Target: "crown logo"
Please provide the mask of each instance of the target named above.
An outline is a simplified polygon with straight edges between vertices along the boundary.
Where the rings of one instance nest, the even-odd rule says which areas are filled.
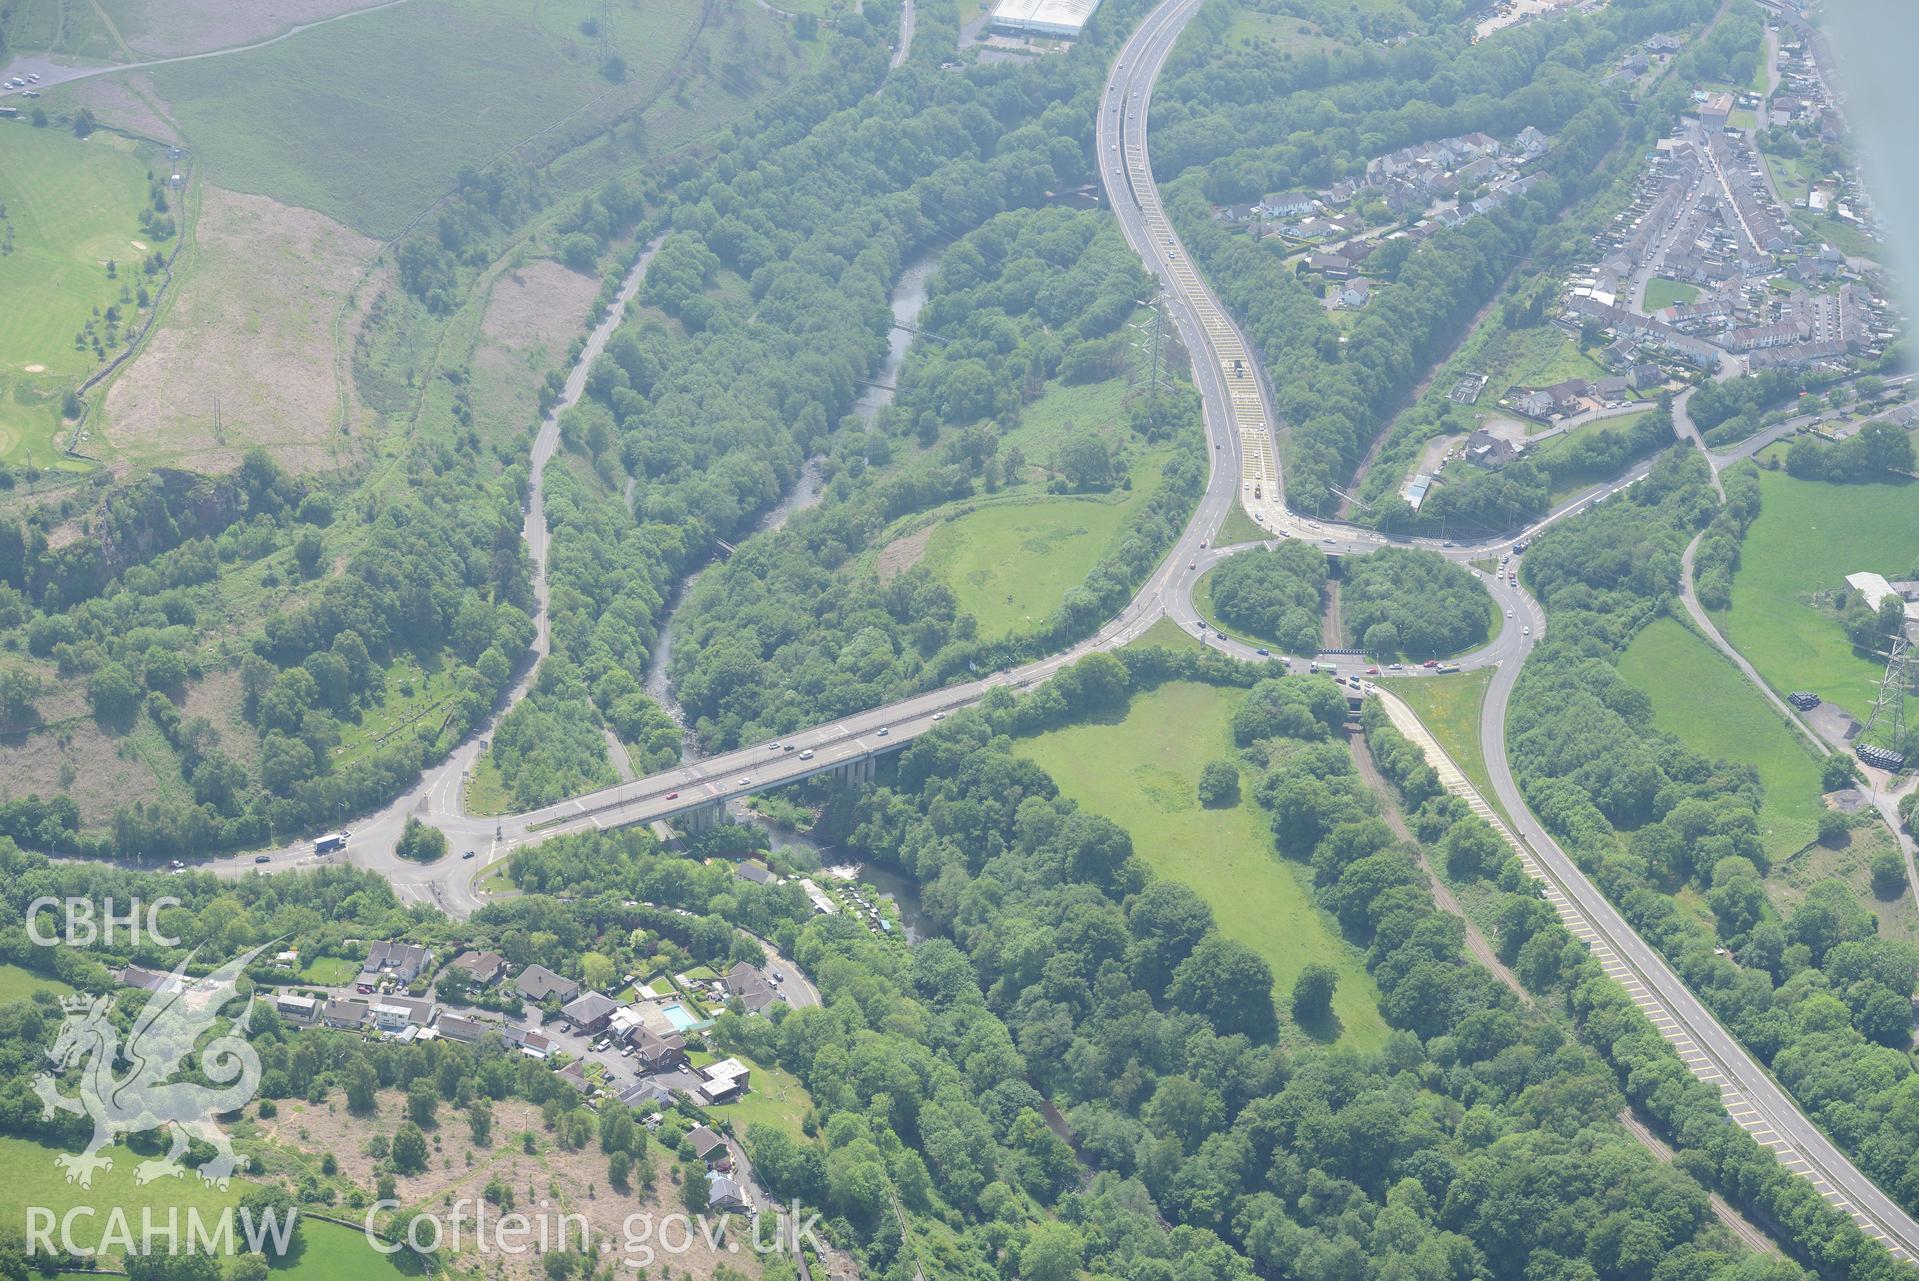
[[[84,1013],[91,1009],[96,998],[86,994],[74,994],[60,997],[61,1008],[65,1011],[75,1013]]]

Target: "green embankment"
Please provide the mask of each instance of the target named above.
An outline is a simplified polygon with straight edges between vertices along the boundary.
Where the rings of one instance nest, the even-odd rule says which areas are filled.
[[[1486,801],[1504,812],[1494,795],[1484,759],[1481,731],[1481,714],[1493,669],[1481,669],[1447,676],[1387,678],[1380,682],[1403,700]]]

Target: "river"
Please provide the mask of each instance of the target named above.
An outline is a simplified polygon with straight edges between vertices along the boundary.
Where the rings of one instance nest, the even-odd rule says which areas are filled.
[[[898,378],[913,336],[910,330],[924,306],[941,251],[932,249],[905,265],[888,298],[896,326],[889,331],[887,355],[853,406],[853,413],[868,428],[895,397]],[[646,668],[642,687],[682,727],[682,761],[699,760],[704,754],[689,727],[668,679],[678,613],[689,592],[714,561],[710,560],[681,580],[667,603],[667,613]],[[816,505],[823,497],[825,478],[821,459],[808,459],[779,503],[765,514],[749,537],[778,532],[796,515]],[[861,876],[899,904],[904,932],[911,942],[928,933],[912,884],[889,871],[867,866]],[[808,855],[803,861],[817,866],[832,861],[830,847],[765,822],[736,802],[727,807],[732,818],[764,831],[775,848],[793,848]]]

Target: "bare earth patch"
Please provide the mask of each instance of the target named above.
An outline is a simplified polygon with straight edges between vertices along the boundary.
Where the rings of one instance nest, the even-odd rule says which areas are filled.
[[[474,1145],[465,1113],[448,1103],[439,1105],[437,1127],[427,1134],[430,1153],[426,1171],[396,1179],[396,1197],[407,1206],[449,1216],[451,1199],[466,1201],[468,1249],[457,1261],[469,1267],[480,1265],[487,1276],[538,1279],[546,1275],[538,1253],[504,1254],[491,1250],[483,1257],[471,1249],[472,1211],[494,1179],[511,1189],[514,1210],[538,1222],[544,1216],[557,1237],[560,1214],[584,1216],[597,1254],[602,1240],[611,1248],[602,1258],[619,1262],[629,1216],[648,1215],[655,1226],[665,1215],[685,1213],[670,1172],[678,1163],[655,1142],[642,1162],[635,1162],[631,1192],[616,1192],[608,1182],[608,1161],[595,1140],[575,1153],[562,1150],[543,1126],[540,1109],[517,1099],[495,1103],[491,1146]],[[375,1134],[390,1138],[405,1118],[405,1098],[399,1091],[380,1091],[375,1116],[354,1117],[337,1094],[321,1105],[283,1101],[276,1117],[257,1119],[261,1130],[278,1143],[311,1154],[332,1153],[349,1185],[373,1191],[378,1181],[377,1164],[366,1152]],[[695,1226],[689,1250],[656,1259],[647,1275],[666,1263],[675,1277],[709,1278],[721,1262],[751,1276],[760,1273],[751,1248],[751,1228],[742,1215],[733,1215],[728,1226],[738,1253],[729,1252],[724,1240],[712,1249]],[[520,1137],[526,1130],[535,1133],[535,1154],[524,1152]],[[650,1164],[654,1179],[653,1191],[643,1189],[642,1171]],[[578,1244],[577,1221],[568,1221],[569,1245]],[[488,1222],[494,1221],[505,1209],[488,1205]],[[668,1237],[677,1246],[682,1238],[677,1227]],[[349,1211],[341,1216],[359,1219],[364,1211]],[[617,1274],[632,1278],[633,1270],[621,1267]]]
[[[894,540],[880,551],[876,559],[876,577],[883,584],[919,563],[933,534],[938,526],[936,521],[913,533]]]
[[[384,0],[136,0],[128,7],[134,11],[119,19],[120,31],[135,52],[154,58],[189,55],[254,43],[282,34],[293,27],[364,9],[378,7]]]
[[[196,230],[193,265],[174,286],[179,291],[142,353],[112,385],[105,402],[106,437],[130,462],[171,464],[209,473],[229,470],[252,445],[263,445],[290,471],[312,470],[336,464],[351,444],[335,430],[341,396],[335,373],[332,321],[379,245],[316,212],[207,186]],[[347,380],[348,428],[357,436],[373,419]],[[348,318],[342,342],[349,350],[364,314],[356,309]]]
[[[547,371],[561,363],[568,343],[588,329],[588,311],[599,291],[600,280],[570,270],[551,260],[540,260],[501,275],[493,285],[472,359],[475,416],[484,429],[512,433],[531,430],[538,419],[538,394]]]

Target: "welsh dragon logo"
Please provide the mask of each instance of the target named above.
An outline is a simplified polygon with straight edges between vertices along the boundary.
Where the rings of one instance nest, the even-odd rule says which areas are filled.
[[[255,1097],[263,1070],[257,1052],[244,1038],[253,1006],[251,997],[237,1020],[196,1050],[199,1043],[221,1020],[220,1010],[234,999],[238,976],[264,946],[241,955],[205,979],[190,979],[185,973],[190,953],[150,996],[122,1045],[109,1015],[111,996],[62,998],[66,1017],[48,1057],[58,1071],[81,1067],[78,1096],[60,1093],[55,1075],[42,1071],[33,1082],[47,1119],[62,1111],[91,1117],[95,1130],[84,1151],[55,1156],[68,1181],[89,1188],[95,1171],[112,1168],[112,1158],[101,1153],[118,1135],[167,1128],[172,1142],[164,1158],[141,1161],[134,1172],[137,1185],[184,1174],[187,1169],[180,1160],[194,1136],[213,1146],[216,1154],[196,1171],[204,1182],[224,1189],[240,1163],[229,1140],[213,1121],[214,1116],[237,1109]],[[215,1086],[174,1080],[190,1057],[197,1059],[200,1074]]]

